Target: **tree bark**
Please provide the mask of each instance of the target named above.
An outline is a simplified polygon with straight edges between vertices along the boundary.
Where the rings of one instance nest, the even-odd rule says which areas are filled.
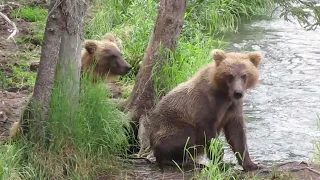
[[[83,0],[69,0],[61,4],[61,8],[63,15],[64,13],[62,26],[63,30],[61,38],[61,41],[59,57],[59,68],[56,75],[56,79],[63,80],[64,89],[66,94],[70,99],[73,104],[77,104],[80,81],[81,61],[81,47],[83,39],[83,27],[84,17],[86,6]]]
[[[59,1],[50,1],[50,7],[49,12],[52,12],[48,16],[44,36],[44,43],[42,47],[38,72],[35,85],[33,94],[31,98],[30,102],[37,101],[42,106],[44,118],[45,119],[48,114],[50,103],[52,90],[55,82],[55,76],[56,68],[59,57],[59,52],[61,40],[62,31],[60,27],[62,23],[62,16],[61,9],[55,6]]]
[[[138,122],[141,116],[145,114],[154,106],[155,100],[155,95],[153,79],[152,77],[155,64],[161,65],[168,59],[164,58],[167,56],[168,50],[172,51],[176,48],[178,40],[180,36],[181,31],[184,20],[184,15],[186,11],[186,0],[161,0],[156,22],[147,49],[146,49],[141,67],[138,73],[134,88],[132,93],[127,104],[126,105],[126,109],[132,113],[132,117],[133,121]],[[163,48],[167,50],[164,51],[159,51]]]
[[[30,123],[27,121],[31,119],[38,122],[45,122],[48,118],[50,107],[52,91],[57,78],[70,77],[65,83],[66,85],[62,90],[67,93],[69,98],[72,100],[77,101],[79,91],[81,56],[81,46],[83,38],[83,20],[86,7],[85,0],[51,0],[47,22],[44,37],[44,43],[42,47],[39,67],[37,77],[33,94],[26,109],[23,113],[22,120],[24,134],[28,131]],[[37,125],[32,129],[36,129],[35,136],[39,136],[42,129],[43,123],[36,123]],[[58,63],[61,68],[57,71]],[[39,111],[42,114],[39,116]],[[71,69],[70,67],[75,67]]]

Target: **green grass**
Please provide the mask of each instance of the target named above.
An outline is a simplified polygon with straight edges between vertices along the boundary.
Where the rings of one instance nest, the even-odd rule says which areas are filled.
[[[185,81],[195,74],[200,69],[212,61],[210,55],[211,49],[223,49],[226,44],[222,41],[224,40],[216,34],[231,31],[237,31],[238,26],[243,18],[247,19],[255,15],[262,13],[266,13],[268,8],[272,5],[269,1],[248,1],[220,0],[214,1],[205,0],[201,1],[189,1],[182,33],[179,41],[179,45],[176,51],[170,54],[168,58],[169,63],[165,63],[163,67],[160,67],[160,71],[156,71],[153,76],[155,85],[155,90],[157,99],[161,98],[164,94],[180,83]]]
[[[0,151],[4,152],[0,156],[0,179],[14,179],[18,176],[23,179],[94,179],[98,174],[115,171],[115,157],[125,155],[127,144],[127,132],[124,127],[128,126],[127,116],[118,110],[115,103],[109,102],[110,94],[102,83],[92,84],[89,76],[84,76],[81,83],[80,102],[77,106],[68,101],[68,97],[63,92],[63,81],[58,81],[53,92],[50,118],[45,129],[48,135],[43,141],[27,141],[22,137],[18,142],[4,146],[0,146]],[[264,12],[269,6],[268,1],[220,0],[216,1],[202,0],[200,1],[188,1],[188,5],[182,32],[176,51],[168,54],[168,62],[154,76],[155,90],[158,98],[180,83],[186,81],[202,67],[211,62],[210,51],[216,48],[223,48],[225,44],[217,34],[229,31],[236,31],[241,20]],[[85,34],[85,39],[100,39],[108,32],[115,33],[123,42],[123,49],[124,57],[133,67],[133,71],[128,75],[120,79],[120,83],[124,84],[124,97],[128,97],[130,93],[152,31],[158,10],[159,0],[134,0],[130,1],[122,0],[97,0],[88,12],[86,21]],[[31,35],[16,40],[21,44],[41,42],[46,21],[47,12],[40,7],[23,7],[11,13],[11,17],[20,18],[30,22]],[[35,77],[32,73],[26,73],[28,63],[37,58],[26,59],[27,53],[16,55],[25,59],[14,71],[14,76],[19,79],[11,79],[20,85],[34,83]],[[232,171],[218,168],[221,162],[214,162],[211,167],[202,171],[196,176],[222,179],[226,177],[231,177]],[[216,153],[220,151],[217,145],[212,145],[211,150]],[[0,73],[0,79],[4,79],[4,75]],[[27,82],[21,81],[28,77]]]
[[[66,164],[69,175],[67,177],[74,179],[75,178],[87,179],[94,178],[97,174],[107,170],[112,163],[114,155],[124,155],[128,144],[127,139],[126,132],[123,127],[128,126],[128,120],[125,114],[116,109],[116,106],[108,101],[110,95],[102,82],[96,84],[92,84],[92,77],[88,75],[82,78],[79,104],[76,110],[73,103],[66,101],[68,99],[62,91],[64,84],[59,82],[54,90],[51,108],[51,116],[48,129],[52,137],[49,150],[51,154],[58,155],[52,159],[52,165],[48,166],[43,166],[44,172],[49,172],[51,177],[66,177],[61,174],[57,173],[51,167],[60,166],[54,164],[55,158],[60,158],[60,160]],[[71,109],[77,112],[73,116]],[[65,154],[65,158],[60,156]]]
[[[215,36],[220,32],[235,31],[242,18],[249,18],[254,15],[266,13],[271,5],[270,1],[240,1],[228,0],[224,1],[220,0],[217,1],[203,0],[201,1],[188,1],[182,33],[179,41],[178,50],[168,56],[171,62],[169,66],[162,68],[161,73],[156,73],[154,77],[156,85],[157,96],[159,97],[176,85],[186,80],[198,70],[210,62],[210,51],[215,48],[222,48],[223,44],[220,40],[220,36]],[[158,10],[159,1],[153,0],[143,0],[123,1],[119,2],[111,0],[107,2],[99,0],[94,2],[97,7],[91,11],[96,12],[87,22],[85,29],[85,38],[90,39],[101,39],[106,32],[111,32],[116,34],[123,42],[123,50],[124,58],[133,66],[133,70],[126,76],[121,78],[122,83],[133,83],[141,62],[153,28]],[[166,84],[165,88],[162,84]],[[112,11],[107,10],[112,9]]]
[[[138,65],[142,60],[143,54],[147,46],[149,39],[151,33],[154,25],[154,21],[157,13],[157,7],[158,3],[154,1],[150,0],[140,0],[130,1],[130,3],[123,3],[116,1],[111,0],[107,3],[106,1],[99,0],[94,2],[99,8],[95,9],[98,11],[88,22],[88,24],[85,28],[85,38],[90,39],[101,39],[105,33],[110,32],[115,33],[123,42],[123,49],[124,59],[130,63],[133,67],[133,71],[128,75],[126,80],[132,80],[138,71]],[[108,9],[112,9],[109,12]]]
[[[25,85],[29,86],[33,86],[35,83],[36,73],[32,72],[30,72],[28,63],[24,61],[23,61],[18,64],[9,64],[10,69],[11,68],[13,73],[13,77],[10,79],[8,79],[9,81],[12,80],[11,86],[12,85],[13,85],[17,87],[24,87]]]
[[[11,13],[11,16],[18,18],[21,18],[27,21],[34,22],[41,21],[45,21],[47,17],[47,10],[42,8],[43,7],[39,7],[35,6],[37,7],[26,7],[19,9],[16,10]]]
[[[220,180],[233,178],[235,174],[234,171],[231,167],[231,165],[224,163],[223,160],[224,151],[223,148],[224,142],[218,138],[216,139],[212,139],[209,146],[207,154],[211,157],[212,161],[210,161],[209,167],[204,168],[199,171],[195,171],[194,173],[194,177],[198,179],[211,179]],[[193,147],[186,148],[186,146],[184,152],[186,158],[184,159],[188,159],[194,162],[194,165],[193,163],[195,170],[199,165],[195,163],[195,159],[196,157],[191,153],[194,151]],[[182,168],[178,167],[182,173],[184,173]]]
[[[2,88],[7,88],[8,86],[7,82],[6,81],[6,73],[4,72],[0,72],[0,84]]]
[[[238,1],[232,0],[218,0],[214,1],[210,0],[204,0],[200,1],[193,1],[189,2],[187,11],[186,16],[186,21],[185,26],[189,27],[188,29],[192,30],[198,28],[201,32],[211,34],[209,35],[220,33],[220,32],[237,31],[238,26],[243,18],[249,18],[254,15],[265,13],[270,6],[272,5],[270,0],[264,1],[265,0],[250,1],[242,0]],[[190,32],[191,37],[199,33]]]
[[[0,148],[0,179],[18,179],[20,171],[22,166],[21,167],[22,154],[24,149],[18,144],[8,143],[10,144],[1,145]]]
[[[26,50],[27,51],[20,51],[10,55],[10,59],[13,61],[9,61],[5,66],[9,69],[11,69],[7,72],[1,72],[0,77],[0,83],[4,89],[11,87],[15,87],[15,88],[32,90],[35,83],[36,76],[36,72],[34,72],[30,71],[30,64],[39,60],[39,53],[40,49],[41,48],[37,47],[30,51]]]
[[[11,17],[18,18],[22,19],[28,22],[30,22],[29,27],[29,34],[26,35],[22,37],[17,40],[20,44],[27,43],[31,43],[37,45],[42,45],[44,32],[45,27],[48,13],[46,9],[40,7],[34,6],[36,7],[25,7],[19,8],[11,12]]]
[[[214,139],[213,141],[212,139],[209,147],[209,151],[208,153],[213,160],[210,163],[209,167],[202,170],[199,176],[201,180],[202,179],[215,179],[219,180],[219,179],[223,180],[226,179],[230,179],[234,178],[235,174],[235,172],[231,167],[230,169],[231,166],[227,164],[222,161],[223,159],[224,152],[223,151],[223,143],[222,141],[218,139]]]
[[[228,179],[233,180],[237,179],[250,180],[259,180],[259,178],[253,173],[240,176],[241,172],[238,170],[234,169],[235,164],[231,163],[227,163],[223,161],[224,152],[223,147],[224,147],[226,142],[224,141],[219,137],[215,139],[212,139],[209,145],[208,151],[206,152],[212,160],[210,162],[209,166],[205,168],[199,169],[199,165],[195,163],[195,158],[191,153],[193,151],[193,147],[185,148],[185,156],[188,156],[190,160],[194,162],[194,169],[198,169],[199,170],[193,171],[193,176],[195,179],[199,179],[218,180],[223,180]],[[282,173],[274,172],[277,173],[274,177],[280,178],[284,175]],[[177,166],[181,173],[185,173],[182,167],[180,167],[177,163]]]
[[[221,48],[225,45],[222,41],[209,38],[204,38],[201,42],[196,45],[191,44],[182,40],[179,41],[179,46],[175,52],[169,53],[168,60],[159,70],[155,70],[154,76],[153,77],[155,89],[156,94],[158,99],[163,95],[172,89],[179,84],[187,80],[195,74],[199,69],[212,62],[212,57],[211,59],[210,53],[213,47],[217,48]]]
[[[32,90],[35,83],[36,73],[29,70],[29,65],[33,62],[39,61],[40,51],[40,46],[43,42],[43,37],[47,16],[47,10],[41,7],[22,7],[12,11],[10,14],[11,18],[19,18],[28,21],[24,24],[29,26],[27,28],[28,33],[23,35],[16,38],[17,42],[22,50],[18,52],[14,52],[8,59],[8,62],[4,65],[10,70],[6,72],[1,72],[0,76],[0,80],[2,88],[6,89],[11,87],[15,88]]]
[[[66,79],[57,82],[53,91],[49,121],[44,124],[45,130],[45,138],[41,138],[28,135],[29,141],[22,137],[19,141],[26,145],[24,149],[10,150],[16,146],[1,146],[0,151],[6,151],[8,156],[0,157],[0,173],[3,171],[1,178],[16,175],[14,169],[19,167],[17,172],[22,179],[94,179],[99,173],[106,173],[110,171],[116,163],[114,160],[116,156],[125,156],[128,145],[127,136],[130,132],[125,130],[125,128],[130,130],[127,116],[118,110],[117,111],[116,105],[108,101],[110,95],[102,81],[96,84],[92,84],[92,76],[86,74],[82,79],[80,97],[78,106],[70,102],[64,91]],[[37,115],[28,122],[31,122],[31,134],[38,132],[39,118],[41,115],[38,109],[33,107],[32,112]],[[16,156],[12,153],[18,153],[22,150],[25,161],[21,158],[21,153]]]

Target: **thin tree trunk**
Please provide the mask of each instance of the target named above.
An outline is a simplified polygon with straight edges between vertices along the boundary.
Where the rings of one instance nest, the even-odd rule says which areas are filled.
[[[45,120],[48,113],[51,99],[51,95],[52,91],[55,81],[55,76],[56,68],[59,57],[59,52],[62,32],[60,27],[62,23],[62,14],[60,8],[54,7],[59,1],[50,1],[50,7],[49,12],[52,12],[48,16],[47,22],[44,35],[44,43],[42,47],[38,72],[35,85],[33,94],[30,102],[36,101],[42,106],[42,110]]]
[[[31,119],[41,122],[45,122],[48,118],[50,107],[52,92],[54,86],[57,78],[68,77],[67,81],[64,82],[66,85],[63,90],[73,102],[77,102],[80,78],[81,54],[81,47],[83,36],[83,20],[86,7],[85,0],[51,0],[49,12],[44,37],[44,44],[42,47],[39,68],[33,95],[27,107],[26,111],[24,111],[22,119],[24,134],[28,131],[30,123],[27,121]],[[38,132],[32,132],[35,136],[39,136],[39,133],[44,133],[43,128],[42,129],[43,123],[36,123],[36,126],[32,128]],[[61,68],[57,71],[57,65]],[[41,116],[39,116],[39,112],[41,112]]]
[[[176,48],[178,40],[180,36],[181,31],[184,20],[184,16],[186,9],[186,0],[161,0],[156,22],[147,49],[146,49],[141,67],[138,73],[133,92],[130,97],[126,107],[132,114],[133,121],[138,122],[141,116],[145,114],[154,106],[155,100],[155,96],[154,85],[152,77],[155,64],[162,65],[164,61],[166,61],[168,50],[172,51]],[[160,51],[161,48],[168,49],[164,51]]]
[[[78,95],[80,82],[81,60],[81,47],[83,39],[83,27],[84,17],[86,6],[83,0],[69,0],[61,4],[62,12],[64,14],[63,19],[63,32],[61,38],[61,43],[59,57],[59,65],[61,71],[58,71],[56,79],[64,79],[65,89],[67,97],[70,97],[73,104],[76,104],[78,100]]]

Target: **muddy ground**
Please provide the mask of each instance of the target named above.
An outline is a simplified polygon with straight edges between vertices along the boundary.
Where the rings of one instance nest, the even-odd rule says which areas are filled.
[[[12,27],[4,19],[0,17],[0,69],[3,76],[0,78],[0,139],[3,140],[8,136],[8,130],[12,123],[19,120],[21,110],[26,104],[32,92],[33,87],[28,85],[24,86],[16,86],[14,85],[4,86],[4,79],[10,77],[14,77],[14,74],[11,65],[19,64],[21,59],[14,55],[18,52],[29,52],[34,50],[39,45],[36,45],[31,42],[23,44],[16,43],[12,40],[7,40],[7,37],[12,33]],[[186,170],[183,174],[177,168],[170,168],[165,170],[163,174],[156,165],[140,159],[141,160],[125,160],[127,165],[120,174],[110,175],[102,175],[96,178],[100,180],[109,179],[135,179],[139,180],[146,179],[192,179],[197,172],[197,170]],[[280,164],[259,171],[248,173],[239,173],[243,177],[245,176],[258,177],[262,179],[288,179],[311,180],[320,179],[320,166],[315,164],[300,162],[288,162],[290,163]],[[15,23],[19,30],[19,31],[15,38],[23,37],[31,33],[29,29],[30,22],[25,21],[21,19],[10,19],[15,22]],[[114,90],[114,96],[121,96],[121,87],[116,85],[110,88]],[[36,71],[33,63],[39,61],[39,59],[36,61],[29,61],[27,62],[30,67],[29,72]],[[13,9],[9,6],[0,10],[2,12],[9,16],[9,11]],[[36,56],[40,57],[38,53]]]
[[[3,140],[8,136],[8,132],[9,128],[13,122],[18,121],[22,107],[26,104],[27,100],[30,95],[30,91],[31,87],[27,86],[18,87],[10,85],[5,86],[6,80],[13,77],[12,64],[19,64],[19,57],[14,55],[18,52],[31,51],[26,47],[32,47],[32,44],[28,45],[20,45],[11,39],[7,40],[13,29],[11,25],[6,21],[2,18],[0,18],[0,69],[1,73],[0,86],[0,112],[1,116],[0,121],[0,139]],[[28,28],[28,22],[21,20],[13,20],[15,23],[19,31],[14,38],[22,37],[29,33]],[[11,6],[7,6],[0,10],[5,14],[9,14],[8,13],[11,9],[16,7],[13,5]]]
[[[155,164],[151,164],[144,160],[125,160],[129,164],[120,174],[110,175],[103,175],[96,178],[99,180],[115,180],[119,179],[142,180],[153,180],[157,179],[172,180],[181,180],[198,179],[199,171],[201,169],[194,169],[191,167],[184,169],[183,174],[179,169],[171,167],[165,169],[163,174]],[[260,180],[320,180],[320,165],[310,163],[302,162],[288,162],[286,163],[278,164],[271,167],[267,167],[263,169],[247,173],[240,170],[236,170],[235,175],[236,179],[255,180],[259,179]]]

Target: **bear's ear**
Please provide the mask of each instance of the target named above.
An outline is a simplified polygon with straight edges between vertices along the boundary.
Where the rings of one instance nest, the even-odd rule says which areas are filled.
[[[217,66],[226,58],[226,54],[223,50],[215,49],[213,50],[212,50],[211,54],[213,59],[216,63],[216,67]]]
[[[250,60],[256,68],[257,66],[258,68],[259,63],[260,64],[262,57],[261,53],[257,52],[252,52],[248,54]]]
[[[105,34],[104,39],[105,40],[116,43],[116,39],[114,35],[110,33],[106,33],[108,34]]]
[[[96,50],[97,49],[97,45],[95,41],[91,40],[86,40],[85,43],[85,48],[88,52],[89,54],[93,54]]]

